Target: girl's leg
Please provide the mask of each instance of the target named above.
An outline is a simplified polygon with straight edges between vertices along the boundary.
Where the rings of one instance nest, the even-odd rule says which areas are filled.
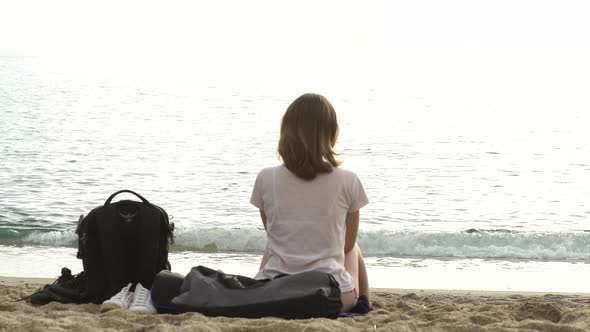
[[[347,253],[345,255],[345,269],[353,278],[355,282],[355,287],[356,291],[342,293],[342,301],[343,303],[342,312],[349,312],[356,303],[356,297],[362,295],[366,296],[370,304],[368,277],[366,268],[362,254],[357,244],[355,247]]]
[[[362,254],[359,247],[358,264],[359,270],[359,282],[358,286],[359,296],[363,295],[367,298],[369,305],[371,304],[369,286],[368,275]]]

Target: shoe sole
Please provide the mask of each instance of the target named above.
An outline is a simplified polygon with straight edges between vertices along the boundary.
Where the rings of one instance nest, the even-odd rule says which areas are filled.
[[[124,309],[126,308],[113,304],[101,304],[100,308],[100,312],[102,313],[107,312],[113,310],[120,309]]]
[[[129,311],[132,312],[139,313],[152,314],[156,314],[157,312],[156,310],[152,310],[154,311],[147,309],[142,308],[144,307],[141,307],[137,308],[130,308]]]

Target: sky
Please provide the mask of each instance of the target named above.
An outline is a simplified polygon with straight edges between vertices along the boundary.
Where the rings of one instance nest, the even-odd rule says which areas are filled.
[[[452,95],[491,99],[495,94],[507,99],[533,96],[574,97],[577,102],[588,105],[587,93],[590,89],[590,19],[590,1],[503,1],[467,1],[371,1],[321,0],[283,1],[261,0],[177,1],[68,1],[19,0],[0,2],[0,55],[32,55],[67,59],[68,66],[87,66],[90,60],[94,66],[132,66],[137,63],[152,64],[155,70],[181,63],[214,73],[253,77],[262,70],[277,74],[271,78],[290,77],[305,80],[317,73],[362,85],[378,82],[402,93],[411,94],[421,91],[429,95]]]

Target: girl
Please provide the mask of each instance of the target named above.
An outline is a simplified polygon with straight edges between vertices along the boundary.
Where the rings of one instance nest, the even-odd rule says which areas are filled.
[[[312,270],[316,270],[331,273],[341,286],[342,312],[348,312],[355,306],[358,296],[365,296],[370,306],[368,280],[364,261],[356,241],[359,224],[359,209],[368,203],[362,184],[353,172],[338,168],[340,164],[333,149],[339,132],[335,110],[326,98],[317,94],[304,94],[295,100],[288,108],[282,119],[278,151],[283,164],[276,167],[265,168],[258,174],[252,194],[251,203],[258,208],[267,234],[267,244],[256,279],[270,279],[279,274],[292,274]]]

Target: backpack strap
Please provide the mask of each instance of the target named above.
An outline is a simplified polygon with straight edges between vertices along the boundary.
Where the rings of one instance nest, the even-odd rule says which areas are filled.
[[[136,260],[130,265],[134,267],[128,273],[132,279],[140,283],[145,287],[149,289],[151,288],[154,276],[165,266],[157,266],[160,264],[159,259],[161,250],[168,250],[166,242],[161,240],[162,236],[161,232],[164,231],[161,219],[161,211],[158,209],[153,209],[153,206],[141,206],[139,209],[140,218],[138,220],[139,224],[136,227],[136,251],[137,249]],[[161,239],[155,242],[154,239]],[[163,249],[161,246],[165,246]]]
[[[134,195],[139,198],[142,202],[147,204],[151,204],[149,201],[139,194],[133,191],[124,189],[126,190],[121,190],[114,193],[105,201],[104,206],[105,206],[109,205],[114,197],[119,194],[124,192],[133,194]]]
[[[101,269],[96,276],[104,277],[107,280],[96,280],[98,283],[103,282],[106,287],[106,293],[104,288],[101,290],[109,297],[117,293],[123,286],[129,282],[126,271],[127,265],[126,259],[125,240],[123,237],[120,220],[117,209],[114,204],[106,208],[101,209],[96,212],[96,220],[94,224],[96,231],[94,238],[97,242],[97,246],[94,248],[96,256],[96,261]]]
[[[163,218],[164,224],[163,234],[165,234],[168,242],[170,244],[174,244],[174,238],[175,240],[174,233],[175,226],[174,222],[170,222],[170,219],[166,211],[162,208],[154,204],[150,204],[159,210]]]

